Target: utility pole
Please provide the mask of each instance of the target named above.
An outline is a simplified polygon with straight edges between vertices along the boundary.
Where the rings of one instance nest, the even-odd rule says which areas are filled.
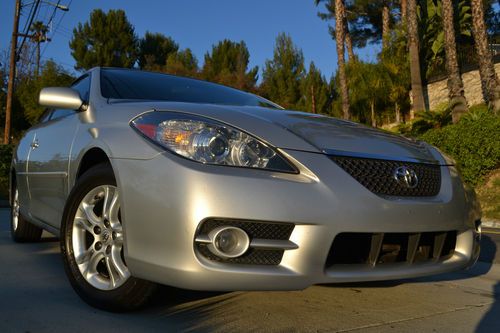
[[[10,133],[11,121],[12,105],[13,93],[15,77],[16,70],[17,52],[17,40],[18,34],[19,20],[21,5],[21,0],[16,0],[14,18],[12,37],[11,44],[10,58],[9,75],[7,92],[6,109],[5,120],[4,137],[3,144],[10,144]]]

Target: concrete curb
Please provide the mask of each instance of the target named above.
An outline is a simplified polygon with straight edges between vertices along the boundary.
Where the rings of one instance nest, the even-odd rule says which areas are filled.
[[[500,220],[488,219],[482,219],[481,227],[491,228],[495,228],[500,229]]]

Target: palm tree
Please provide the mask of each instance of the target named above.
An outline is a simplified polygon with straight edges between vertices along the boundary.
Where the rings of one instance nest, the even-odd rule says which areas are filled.
[[[345,7],[344,0],[335,0],[335,32],[336,44],[338,63],[338,69],[340,85],[343,119],[350,119],[349,104],[349,99],[347,81],[346,73],[345,68],[345,50],[344,46],[345,36]]]
[[[405,24],[407,11],[407,0],[401,0],[400,3],[401,9],[400,7],[401,13],[401,21],[404,25]]]
[[[48,28],[44,23],[40,21],[36,21],[31,25],[30,29],[33,33],[32,37],[31,38],[36,44],[36,64],[35,75],[37,76],[39,75],[40,61],[40,43],[47,41],[46,33],[48,32]]]
[[[444,44],[446,60],[446,67],[448,75],[448,80],[447,82],[449,94],[450,105],[452,112],[453,123],[456,123],[463,114],[468,111],[467,101],[464,95],[464,88],[459,69],[457,57],[455,35],[453,5],[451,0],[442,0],[442,15],[444,35]]]
[[[385,49],[387,45],[389,37],[390,27],[390,4],[388,0],[384,0],[386,1],[383,1],[382,14],[382,47]]]
[[[337,54],[338,74],[340,86],[340,90],[343,118],[346,119],[350,119],[348,86],[345,65],[345,42],[347,45],[349,56],[349,60],[355,60],[354,54],[352,48],[352,41],[348,32],[348,25],[346,16],[345,1],[343,0],[314,0],[315,6],[324,1],[328,1],[325,6],[329,13],[325,14],[318,14],[321,18],[326,20],[332,17],[334,12],[335,24],[334,32],[336,43]]]
[[[419,37],[418,32],[417,9],[417,5],[416,0],[407,0],[407,14],[406,12],[408,34],[410,63],[412,97],[413,101],[413,111],[419,111],[426,110],[424,99],[421,72],[419,53]]]
[[[344,12],[346,15],[344,15],[345,42],[347,50],[348,56],[349,61],[355,61],[356,59],[353,48],[353,43],[348,23],[349,19],[347,15],[347,10],[345,8],[345,2],[344,5]],[[318,16],[323,20],[328,21],[336,18],[335,9],[335,0],[314,0],[315,5],[318,6],[321,2],[325,3],[325,9],[328,11],[325,13],[318,13]],[[329,26],[329,31],[331,35],[335,38],[335,28]]]
[[[479,66],[479,71],[483,90],[483,94],[491,109],[497,114],[500,110],[500,82],[496,73],[493,65],[491,52],[488,49],[487,31],[486,30],[484,16],[483,1],[479,0],[471,0],[472,18],[472,29],[475,43],[475,47],[478,58]]]

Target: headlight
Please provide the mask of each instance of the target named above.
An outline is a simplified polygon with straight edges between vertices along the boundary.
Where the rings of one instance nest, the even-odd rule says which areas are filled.
[[[150,112],[133,119],[130,125],[153,142],[181,156],[202,163],[231,166],[266,169],[284,172],[297,173],[296,169],[274,149],[265,143],[246,133],[219,122],[206,118],[174,112]]]

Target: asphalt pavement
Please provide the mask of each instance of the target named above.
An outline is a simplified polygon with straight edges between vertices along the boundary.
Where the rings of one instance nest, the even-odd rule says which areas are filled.
[[[434,332],[500,332],[500,229],[484,230],[481,261],[471,270],[425,278],[400,281],[313,286],[302,291],[284,292],[247,292],[213,293],[186,291],[164,287],[160,289],[150,305],[142,311],[122,314],[107,313],[88,306],[80,300],[70,287],[63,269],[57,240],[46,233],[42,242],[29,244],[17,244],[11,241],[8,226],[8,211],[0,208],[0,332],[179,332],[217,331],[224,332],[256,331],[285,332]]]

